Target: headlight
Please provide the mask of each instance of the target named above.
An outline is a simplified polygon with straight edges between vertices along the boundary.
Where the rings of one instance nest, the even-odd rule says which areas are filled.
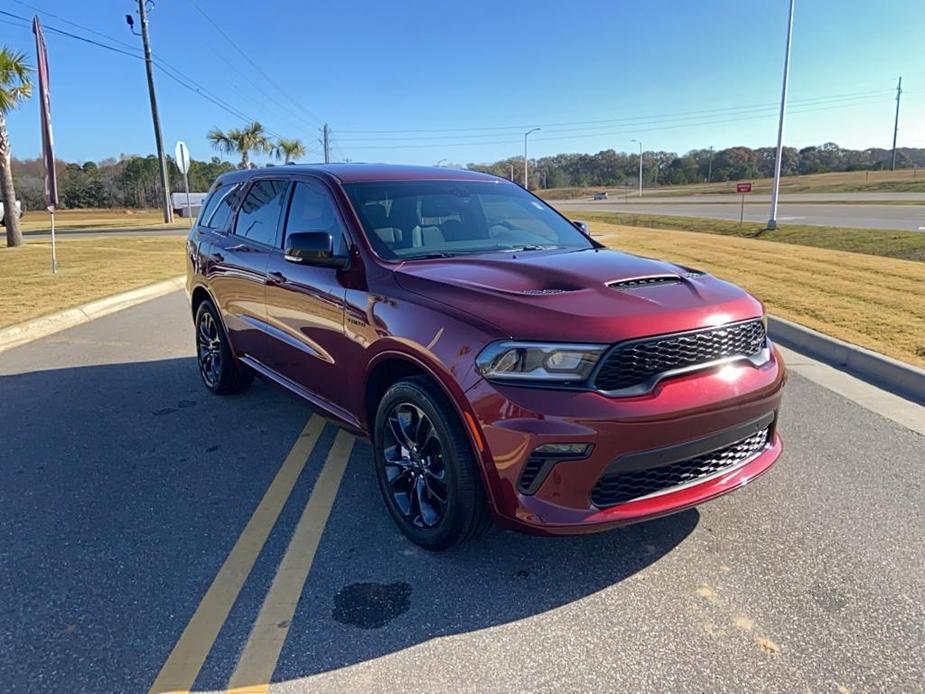
[[[479,355],[476,360],[478,370],[487,379],[498,380],[564,383],[584,381],[588,379],[594,367],[607,345],[541,343],[504,341],[490,344]]]

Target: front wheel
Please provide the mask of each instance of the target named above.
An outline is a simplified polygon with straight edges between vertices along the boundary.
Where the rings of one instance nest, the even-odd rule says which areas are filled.
[[[379,486],[390,514],[401,531],[413,542],[429,550],[444,550],[482,535],[491,526],[491,519],[475,458],[455,410],[442,392],[427,380],[414,378],[398,382],[387,391],[379,405],[375,422],[374,445],[375,462]]]

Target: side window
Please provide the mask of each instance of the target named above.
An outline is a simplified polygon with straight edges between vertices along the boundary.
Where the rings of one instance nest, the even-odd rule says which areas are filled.
[[[205,228],[218,229],[227,229],[228,222],[237,197],[235,194],[239,185],[230,183],[219,186],[207,200],[199,215],[198,225]]]
[[[326,231],[331,234],[335,255],[342,256],[347,254],[347,244],[339,211],[327,191],[318,184],[302,182],[296,182],[286,224],[286,234],[313,231]]]
[[[241,205],[235,224],[234,235],[246,238],[268,245],[277,246],[279,242],[279,229],[282,211],[289,183],[284,180],[262,180],[255,183],[249,190]]]

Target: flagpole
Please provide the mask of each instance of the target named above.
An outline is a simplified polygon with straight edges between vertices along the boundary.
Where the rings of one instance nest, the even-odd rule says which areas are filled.
[[[53,273],[57,272],[56,244],[55,229],[55,214],[54,207],[49,207],[48,210],[50,215],[51,227],[51,249],[52,257],[51,268]]]

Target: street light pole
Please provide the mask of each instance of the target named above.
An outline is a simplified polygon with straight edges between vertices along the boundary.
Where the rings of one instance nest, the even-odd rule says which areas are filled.
[[[777,145],[769,220],[767,226],[768,230],[775,230],[777,226],[777,218],[783,143],[783,132],[785,111],[789,74],[789,68],[791,48],[791,41],[795,0],[790,0],[786,38],[786,45],[780,109]]]
[[[638,194],[640,198],[643,196],[643,144],[641,140],[634,139],[630,140],[639,144],[639,173]]]
[[[144,0],[138,1],[141,26],[149,94],[156,143],[156,147],[159,160],[164,223],[169,223],[173,221],[173,211],[171,206],[167,165],[163,145],[160,122],[155,91],[152,61],[152,55],[150,47],[147,12]]]
[[[528,178],[528,165],[527,144],[527,140],[528,136],[534,132],[541,130],[541,128],[537,127],[524,133],[524,188],[529,191]]]

